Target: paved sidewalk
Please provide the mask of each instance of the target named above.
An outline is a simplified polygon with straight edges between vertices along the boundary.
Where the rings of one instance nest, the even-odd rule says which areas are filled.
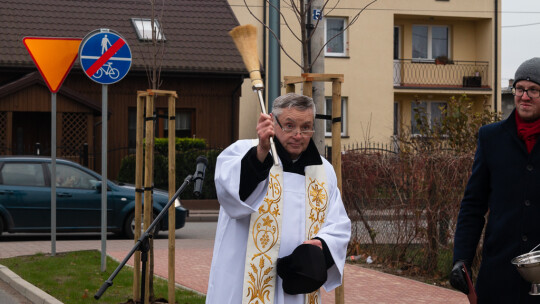
[[[368,304],[425,303],[464,304],[468,303],[466,296],[455,291],[384,273],[354,265],[347,264],[345,268],[345,304]],[[200,222],[188,222],[184,228],[177,231],[175,262],[176,282],[181,285],[201,293],[206,293],[211,261],[214,238],[200,232],[204,229],[215,229],[215,225],[208,228],[208,223]],[[50,241],[19,241],[15,242],[3,242],[0,258],[34,254],[40,252],[49,254],[51,247]],[[155,263],[155,274],[167,278],[168,241],[164,235],[154,241],[156,258]],[[57,252],[75,251],[80,250],[100,249],[100,240],[94,240],[62,240],[57,242]],[[133,246],[133,240],[110,240],[107,244],[107,250],[108,254],[119,261],[123,260]],[[334,304],[334,292],[327,293],[323,291],[323,303],[328,304]],[[106,269],[110,273],[115,270],[110,268]]]
[[[405,278],[384,273],[350,264],[345,266],[345,304],[352,304],[410,304],[420,304],[424,303],[437,304],[464,304],[468,303],[467,297],[461,293],[456,291],[423,283]],[[208,239],[177,239],[175,249],[175,263],[176,283],[201,293],[206,293],[213,249],[213,237]],[[159,240],[155,243],[155,253],[158,258],[155,259],[155,274],[166,278],[168,266],[167,240]],[[335,304],[335,295],[333,291],[329,293],[322,291],[323,304]],[[109,255],[121,261],[130,250],[109,251]],[[187,223],[191,228],[186,225],[186,235],[189,229],[197,230],[198,223]],[[128,265],[133,265],[131,260]]]
[[[345,304],[386,304],[395,304],[399,303],[408,304],[420,304],[424,303],[439,304],[464,304],[468,303],[466,296],[455,291],[384,273],[354,265],[347,264],[345,270]],[[207,290],[211,259],[211,243],[202,241],[187,247],[177,246],[175,258],[176,283],[204,294]],[[156,256],[163,257],[156,259],[155,274],[167,278],[167,249],[157,249]],[[335,304],[334,292],[327,293],[323,289],[322,296],[324,304]],[[128,251],[117,251],[109,254],[120,261]],[[132,265],[130,260],[128,264]]]

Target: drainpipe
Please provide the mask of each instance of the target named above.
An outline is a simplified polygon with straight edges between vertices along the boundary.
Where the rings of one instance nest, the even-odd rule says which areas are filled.
[[[267,30],[264,26],[263,29],[263,38],[262,42],[263,42],[262,62],[264,74],[261,73],[263,78],[263,79],[267,79],[266,74],[268,73],[267,68],[266,55],[267,57],[267,40],[266,42],[267,36]],[[263,23],[266,27],[268,25],[267,22],[267,0],[262,0],[263,4]]]
[[[271,34],[269,34],[268,61],[268,70],[267,74],[268,84],[268,112],[271,112],[273,100],[279,96],[280,92],[280,80],[281,76],[280,65],[280,49],[279,44],[275,37]],[[279,17],[280,4],[280,0],[269,0],[270,5],[269,8],[269,27],[276,35],[279,40],[280,38],[280,15]]]
[[[495,73],[494,82],[494,88],[495,92],[494,97],[494,111],[497,112],[498,110],[498,96],[499,92],[498,87],[498,76],[499,78],[498,71],[499,68],[498,63],[498,23],[499,25],[498,16],[498,4],[499,0],[494,0],[495,12],[494,21],[495,19],[494,34],[494,75]]]

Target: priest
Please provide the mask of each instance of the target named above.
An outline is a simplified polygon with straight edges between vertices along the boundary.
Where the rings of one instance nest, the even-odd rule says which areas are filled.
[[[275,98],[271,115],[261,114],[256,128],[258,140],[238,140],[222,152],[217,159],[215,181],[220,208],[206,303],[234,304],[245,303],[274,304],[321,303],[320,286],[329,291],[341,285],[347,246],[350,236],[350,222],[343,205],[332,165],[320,156],[312,138],[314,131],[315,106],[311,98],[292,93]],[[270,137],[273,136],[280,165],[274,165],[270,150]]]

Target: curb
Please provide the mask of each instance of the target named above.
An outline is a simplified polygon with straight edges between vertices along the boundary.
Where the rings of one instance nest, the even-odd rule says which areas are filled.
[[[219,213],[219,210],[190,210],[189,215],[186,219],[186,222],[217,222]]]
[[[19,276],[8,268],[6,266],[0,265],[0,279],[4,281],[34,304],[63,304],[63,303],[34,285],[26,281]]]

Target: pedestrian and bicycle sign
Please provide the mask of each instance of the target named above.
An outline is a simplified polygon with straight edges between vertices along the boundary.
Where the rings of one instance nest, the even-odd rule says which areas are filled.
[[[85,74],[92,80],[101,84],[111,84],[120,81],[128,72],[131,66],[132,58],[131,51],[125,39],[117,33],[108,29],[98,29],[88,34],[81,43],[79,51],[80,64]]]

